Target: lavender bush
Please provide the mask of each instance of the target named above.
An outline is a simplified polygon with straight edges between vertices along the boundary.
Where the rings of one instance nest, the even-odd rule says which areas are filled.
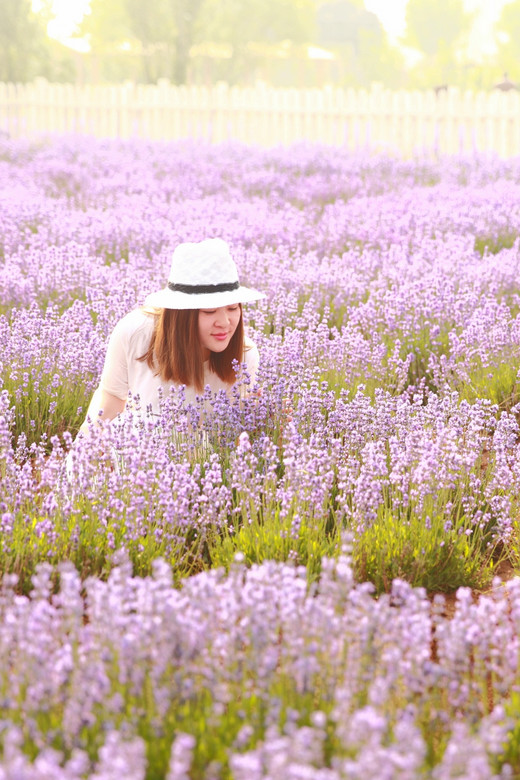
[[[10,665],[1,667],[4,776],[81,778],[144,777],[187,778],[225,777],[254,778],[318,777],[332,780],[355,777],[512,777],[519,764],[506,763],[507,751],[514,752],[514,717],[508,695],[519,683],[519,594],[516,580],[473,603],[469,589],[460,589],[452,620],[444,617],[442,597],[436,599],[433,610],[425,592],[396,579],[389,594],[374,601],[370,585],[355,585],[348,558],[344,554],[335,561],[325,558],[319,586],[308,589],[305,569],[269,562],[248,569],[236,561],[227,576],[219,569],[187,579],[181,590],[172,587],[170,567],[157,559],[152,578],[132,578],[130,562],[120,561],[105,582],[90,577],[83,583],[70,563],[59,566],[60,588],[54,596],[49,565],[39,566],[30,598],[16,596],[14,579],[6,576],[1,594],[0,646]]]
[[[424,592],[489,588],[502,557],[516,565],[519,546],[519,293],[520,163],[484,157],[405,161],[307,145],[263,151],[236,145],[213,147],[183,143],[107,142],[72,138],[36,143],[0,140],[0,570],[4,576],[0,628],[4,665],[0,775],[34,778],[320,778],[509,777],[520,771],[516,581],[473,604],[467,590],[460,590],[452,620]],[[249,332],[260,348],[259,396],[246,400],[206,394],[187,408],[180,390],[163,399],[161,422],[131,417],[71,446],[101,372],[108,335],[118,319],[163,285],[174,245],[215,235],[230,241],[244,283],[266,291],[267,301],[245,309]],[[346,532],[351,543],[348,559],[340,556]],[[238,366],[239,386],[250,381]]]

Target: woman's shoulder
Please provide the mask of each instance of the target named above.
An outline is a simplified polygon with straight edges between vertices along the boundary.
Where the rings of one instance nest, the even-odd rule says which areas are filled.
[[[257,349],[256,344],[247,334],[245,334],[244,339],[244,349],[246,352],[252,349]]]
[[[244,362],[249,366],[257,366],[259,362],[259,352],[255,342],[251,338],[246,335],[244,341]]]
[[[154,315],[146,310],[140,308],[131,311],[119,320],[115,327],[118,330],[122,333],[126,333],[129,335],[141,330],[153,330],[154,324]]]
[[[154,315],[142,309],[137,309],[131,311],[119,320],[113,330],[111,338],[127,345],[138,343],[140,344],[143,340],[149,340],[154,328]]]

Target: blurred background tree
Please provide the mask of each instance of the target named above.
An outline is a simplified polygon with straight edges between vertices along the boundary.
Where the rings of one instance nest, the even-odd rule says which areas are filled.
[[[452,52],[456,42],[460,40],[461,36],[469,31],[472,19],[472,15],[464,10],[464,0],[408,0],[406,11],[407,43],[423,52],[427,56],[435,56],[442,44]]]
[[[499,39],[499,66],[504,73],[517,84],[520,84],[520,0],[514,0],[503,7],[501,16],[496,26]]]
[[[154,82],[166,72],[171,69],[170,57],[174,34],[173,25],[167,0],[124,0],[124,7],[126,11],[130,32],[133,39],[138,41],[138,50],[141,56],[142,80],[146,82]],[[106,3],[112,0],[101,0]]]
[[[136,54],[140,55],[139,40],[133,34],[130,20],[124,0],[91,0],[89,12],[85,15],[78,31],[79,35],[88,39],[91,51],[90,58],[94,63],[93,74],[95,80],[102,80],[117,81],[127,79],[135,79],[139,77],[141,62],[137,60]]]
[[[465,11],[464,0],[408,0],[406,8],[406,33],[404,39],[405,44],[419,51],[424,57],[420,64],[413,69],[412,80],[418,86],[429,86],[458,83],[458,71],[457,52],[464,44],[464,39],[469,33],[474,15]]]
[[[164,77],[177,84],[192,83],[211,84],[220,81],[244,85],[263,81],[278,86],[319,86],[325,83],[357,87],[379,82],[388,87],[434,87],[443,84],[490,89],[508,72],[511,79],[520,81],[520,0],[508,0],[496,29],[497,53],[475,58],[471,53],[470,38],[478,34],[477,15],[465,11],[466,0],[408,0],[406,10],[406,33],[399,41],[390,40],[377,15],[366,10],[364,0],[145,0],[90,0],[90,5],[75,34],[79,47],[90,45],[90,53],[75,52],[46,35],[47,24],[52,17],[52,0],[0,0],[0,80],[28,81],[39,75],[51,80],[114,82],[129,80],[151,84]]]
[[[173,37],[174,51],[173,71],[171,75],[174,82],[181,84],[187,81],[191,47],[197,41],[197,30],[200,25],[199,16],[205,0],[167,0],[174,29]],[[141,5],[141,0],[130,0],[135,4]]]
[[[4,81],[24,81],[30,78],[39,54],[45,35],[45,29],[36,14],[32,13],[30,0],[3,0],[0,4],[0,78]]]
[[[41,0],[38,13],[32,10],[31,0],[0,0],[0,81],[9,82],[24,82],[40,76],[50,79],[73,79],[74,71],[70,54],[65,47],[49,39],[46,33],[47,25],[53,15],[51,10],[52,0]]]
[[[132,79],[148,82],[156,81],[160,77],[166,75],[171,68],[169,57],[173,39],[173,26],[171,22],[167,0],[147,0],[146,4],[138,0],[91,0],[89,12],[84,18],[79,30],[80,35],[88,38],[98,75],[101,79],[112,80]]]
[[[316,15],[317,29],[317,39],[319,44],[336,52],[342,64],[342,83],[349,86],[360,85],[367,86],[374,81],[383,81],[390,86],[397,86],[402,79],[403,67],[403,60],[396,48],[390,45],[385,31],[377,16],[365,9],[363,0],[327,0],[319,4]]]
[[[215,64],[217,71],[217,78],[231,83],[250,82],[258,76],[262,60],[270,56],[284,55],[279,45],[296,45],[310,42],[313,38],[315,11],[314,0],[203,0],[198,23],[199,38],[207,44],[215,44],[220,47],[221,55]]]
[[[160,77],[168,77],[175,83],[186,83],[190,76],[191,54],[194,44],[199,44],[199,51],[214,52],[224,45],[225,56],[214,58],[212,80],[222,79],[231,83],[246,82],[256,75],[259,60],[271,53],[268,48],[283,42],[300,43],[311,41],[314,32],[315,0],[146,0],[91,0],[89,12],[80,27],[79,34],[88,38],[102,78],[124,77],[112,63],[115,57],[123,69],[131,67],[130,76],[146,82],[154,82]],[[138,54],[142,60],[136,75],[135,61]]]

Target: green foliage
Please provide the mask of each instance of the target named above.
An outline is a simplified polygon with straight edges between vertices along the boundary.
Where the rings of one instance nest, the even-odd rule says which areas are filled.
[[[151,0],[145,4],[134,3],[130,0],[91,0],[88,14],[84,18],[80,26],[80,34],[88,37],[91,47],[102,67],[105,78],[116,80],[130,77],[145,81],[156,81],[158,77],[168,75],[172,65],[162,62],[153,51],[172,44],[172,22],[167,16],[166,0]],[[128,56],[125,49],[134,53]]]
[[[130,60],[125,62],[125,56],[122,52],[122,48],[139,51],[140,72],[136,75],[138,79],[147,82],[154,82],[161,77],[169,77],[176,83],[184,83],[186,79],[190,47],[195,41],[199,15],[203,0],[152,0],[144,4],[140,0],[92,0],[89,12],[81,24],[81,35],[88,35],[93,49],[100,58],[108,78],[112,76],[114,53],[118,51],[119,64],[122,69],[132,67]]]
[[[147,576],[151,574],[153,561],[161,556],[170,563],[176,583],[208,567],[206,538],[189,527],[182,526],[169,528],[168,538],[156,535],[153,522],[148,522],[148,530],[136,535],[132,533],[135,521],[124,512],[119,516],[104,516],[103,493],[107,488],[100,481],[98,485],[99,497],[77,496],[65,513],[59,506],[51,517],[40,515],[29,507],[14,514],[11,536],[4,535],[0,541],[0,572],[17,574],[19,592],[30,593],[35,567],[44,562],[56,565],[65,560],[72,562],[83,579],[94,576],[105,579],[112,569],[114,553],[126,550],[136,576]],[[99,467],[108,475],[109,466],[105,463]],[[125,498],[123,491],[120,496],[123,503]]]
[[[479,253],[482,257],[487,252],[491,254],[498,254],[502,249],[506,248],[508,249],[513,247],[518,237],[514,232],[507,232],[496,235],[489,235],[481,234],[476,236],[474,245],[475,251]]]
[[[15,439],[23,435],[28,445],[39,443],[43,440],[50,441],[52,436],[62,434],[66,429],[75,435],[83,421],[92,392],[92,381],[87,378],[71,377],[49,365],[46,357],[42,356],[41,362],[26,370],[5,366],[0,373],[0,387],[7,390],[16,409],[15,422],[12,432]]]
[[[278,43],[285,40],[296,42],[307,42],[313,34],[314,5],[312,0],[224,0],[206,0],[201,12],[200,25],[209,40],[228,43],[234,48],[243,47],[249,42]]]
[[[377,593],[389,592],[393,578],[402,579],[417,587],[423,587],[430,591],[451,592],[462,586],[480,589],[489,584],[493,577],[495,565],[486,541],[488,535],[463,514],[450,530],[446,530],[446,516],[437,509],[430,517],[425,511],[419,515],[411,511],[407,519],[385,507],[380,510],[375,521],[355,537],[353,555],[356,577],[361,581],[367,580],[374,583]]]
[[[197,677],[193,679],[193,693],[187,695],[179,689],[166,712],[153,693],[158,681],[151,681],[146,662],[142,659],[144,669],[138,685],[130,686],[122,682],[117,654],[115,652],[107,681],[113,706],[110,712],[101,704],[94,708],[95,718],[86,723],[74,747],[85,751],[92,762],[96,761],[106,737],[107,716],[113,729],[124,731],[129,722],[146,744],[147,764],[146,780],[163,780],[167,777],[172,745],[177,734],[191,735],[194,739],[193,757],[189,773],[190,780],[206,780],[209,765],[219,766],[218,778],[230,780],[229,747],[236,745],[236,752],[254,749],[266,736],[268,728],[277,727],[281,734],[288,723],[299,728],[310,725],[317,708],[327,720],[327,737],[324,750],[335,755],[342,752],[340,740],[335,737],[335,726],[331,715],[333,707],[334,675],[328,673],[324,663],[323,675],[314,675],[303,692],[286,671],[283,662],[272,672],[267,690],[259,692],[255,672],[241,673],[240,665],[249,661],[248,651],[244,648],[234,670],[231,660],[227,665],[235,682],[227,681],[234,693],[224,707],[218,707],[204,680]],[[72,751],[63,736],[66,731],[63,709],[53,705],[45,711],[31,712],[26,699],[27,693],[22,686],[18,701],[0,705],[0,714],[22,728],[24,737],[23,751],[34,760],[40,750],[33,732],[46,736],[46,744],[69,757]],[[164,670],[161,683],[171,689],[171,680],[178,676],[178,670],[172,665]],[[24,728],[28,711],[36,729]],[[249,725],[247,739],[237,739],[245,724]],[[73,684],[73,675],[64,687]]]
[[[402,87],[405,74],[405,67],[403,55],[399,49],[389,43],[386,33],[373,27],[363,27],[359,30],[358,41],[358,51],[357,56],[359,65],[360,79],[357,85],[364,85],[369,86],[374,82],[382,83],[389,88],[397,88]]]
[[[210,551],[213,566],[223,566],[228,570],[237,554],[249,565],[269,560],[282,561],[292,561],[307,568],[309,582],[319,579],[322,557],[334,558],[338,553],[341,545],[340,530],[332,514],[314,521],[306,516],[302,519],[296,513],[282,519],[278,511],[264,517],[257,514],[254,519],[240,524],[233,530],[216,537]]]
[[[401,85],[404,68],[402,56],[397,48],[390,45],[385,31],[376,15],[364,8],[363,3],[356,0],[331,0],[319,5],[316,15],[317,39],[318,44],[335,52],[340,66],[340,83],[344,86],[369,86],[373,81],[382,82],[389,86]]]
[[[219,76],[229,81],[244,80],[255,65],[255,54],[249,45],[274,44],[283,41],[306,42],[312,38],[314,11],[312,0],[220,0],[152,0],[145,4],[138,0],[92,0],[90,12],[81,25],[81,34],[89,36],[94,50],[100,57],[104,67],[108,68],[116,50],[120,59],[124,56],[121,52],[122,45],[140,50],[140,79],[149,82],[155,81],[160,77],[168,77],[175,83],[185,83],[187,79],[191,46],[201,42],[223,43],[230,47],[231,57],[221,64],[225,70]]]
[[[483,366],[481,360],[477,359],[466,381],[462,379],[454,383],[454,388],[458,391],[461,398],[472,402],[479,398],[487,398],[503,410],[509,410],[520,402],[520,384],[518,380],[518,374],[520,370],[520,354],[496,355],[496,363],[491,366]]]
[[[414,498],[416,487],[412,481],[404,489],[397,484],[382,484],[382,499],[373,518],[367,517],[366,522],[353,531],[353,560],[356,577],[361,581],[368,580],[374,583],[377,593],[389,591],[393,579],[398,578],[431,591],[452,592],[462,585],[480,590],[492,581],[500,554],[496,539],[496,521],[486,493],[486,487],[493,478],[495,465],[486,444],[463,474],[453,474],[453,486],[422,486],[419,499]]]
[[[325,46],[340,47],[350,43],[356,50],[360,48],[360,44],[364,33],[368,33],[374,35],[378,42],[382,43],[384,32],[377,16],[364,8],[362,3],[351,0],[331,0],[320,5],[317,11],[318,43]]]
[[[25,82],[41,74],[42,67],[47,61],[45,19],[44,14],[38,15],[33,13],[30,0],[3,0],[0,4],[0,81],[11,82]]]
[[[70,757],[73,749],[85,751],[93,764],[97,759],[108,729],[138,735],[146,742],[147,780],[163,780],[167,777],[172,745],[178,735],[190,735],[193,739],[193,755],[189,771],[190,780],[203,780],[210,776],[231,780],[229,756],[255,750],[275,730],[282,736],[302,727],[315,725],[317,712],[324,732],[323,765],[355,757],[357,750],[342,735],[343,721],[337,717],[338,689],[354,667],[358,673],[350,701],[343,703],[342,712],[353,712],[369,705],[370,688],[389,660],[383,661],[390,648],[381,642],[376,629],[362,638],[362,658],[358,657],[360,645],[353,637],[345,637],[343,656],[330,659],[321,648],[318,636],[312,639],[316,669],[306,672],[304,683],[295,679],[288,666],[295,651],[277,624],[272,629],[279,642],[272,648],[277,663],[259,672],[256,666],[258,638],[254,636],[237,646],[235,656],[213,666],[212,671],[221,683],[220,698],[216,698],[217,685],[209,686],[206,675],[193,673],[190,686],[183,685],[183,674],[173,659],[153,678],[153,653],[139,657],[139,674],[129,681],[116,648],[107,637],[104,664],[106,686],[103,701],[92,707],[92,715],[75,738],[73,747],[66,738],[67,731],[62,701],[70,698],[75,681],[75,674],[65,676],[59,702],[52,700],[46,708],[31,706],[30,691],[20,684],[16,697],[2,696],[0,716],[22,730],[24,753],[34,759],[40,753],[42,742]],[[415,722],[421,731],[428,752],[419,776],[430,776],[430,772],[441,760],[452,729],[452,720],[480,712],[486,693],[468,682],[468,693],[464,704],[450,696],[450,679],[443,679],[414,696],[400,671],[386,693],[385,708],[389,715],[381,723],[383,745],[401,747],[395,725],[408,710],[408,723]],[[513,725],[510,741],[496,761],[501,767],[507,761],[515,770],[519,764],[519,729]],[[518,721],[518,694],[514,693],[505,711]],[[160,693],[166,689],[170,695],[166,703]],[[77,646],[75,642],[72,649],[77,663]],[[486,674],[480,669],[484,688]]]
[[[183,83],[187,80],[190,49],[197,38],[197,31],[200,26],[199,16],[206,0],[168,0],[170,11],[173,17],[175,29],[174,42],[174,49],[175,55],[172,76],[175,83]],[[131,0],[133,4],[142,5],[141,0]]]
[[[125,0],[91,0],[87,14],[83,19],[80,26],[80,33],[88,37],[92,50],[99,53],[130,40],[134,37],[126,5]]]
[[[313,39],[315,10],[312,0],[224,0],[206,0],[202,6],[198,24],[198,35],[200,40],[213,42],[227,47],[229,56],[217,63],[219,78],[233,84],[247,82],[261,64],[274,55],[280,43],[305,44]],[[277,67],[281,65],[280,59],[276,57]]]
[[[250,494],[248,485],[233,490],[233,501],[228,523],[165,525],[156,511],[148,512],[156,504],[153,480],[136,503],[131,481],[116,484],[110,481],[110,462],[108,456],[101,456],[97,467],[93,492],[81,492],[65,507],[57,506],[51,515],[42,512],[48,489],[40,491],[38,504],[20,508],[13,516],[11,534],[4,535],[0,549],[0,571],[16,573],[20,578],[20,587],[27,592],[36,565],[43,561],[56,564],[63,560],[72,560],[83,578],[92,575],[104,577],[109,573],[115,551],[125,549],[136,575],[145,576],[151,574],[153,561],[161,557],[170,564],[176,581],[208,568],[223,567],[228,570],[238,555],[248,566],[268,560],[289,561],[306,567],[309,583],[319,581],[323,557],[333,559],[339,554],[344,529],[350,530],[337,506],[334,486],[326,493],[321,508],[306,500],[304,488],[292,497],[290,505],[282,506],[277,486],[285,474],[270,471],[262,477],[262,501]],[[354,535],[353,559],[357,580],[373,582],[378,592],[388,591],[395,577],[432,591],[450,592],[463,585],[481,589],[493,578],[496,563],[493,518],[485,493],[485,487],[494,474],[494,462],[484,451],[464,478],[454,476],[456,487],[433,491],[419,504],[413,500],[406,502],[397,488],[385,487],[376,518],[357,528]],[[120,515],[107,514],[107,492],[122,508]],[[469,499],[470,487],[479,478],[481,492]],[[204,474],[195,458],[192,464],[201,480]],[[259,481],[261,467],[250,478]]]
[[[505,714],[512,724],[508,734],[506,743],[497,758],[497,768],[501,769],[507,764],[512,773],[510,776],[515,778],[520,776],[520,694],[516,689],[511,695],[505,706]]]
[[[503,7],[499,21],[497,23],[497,31],[506,36],[507,40],[503,41],[499,44],[500,57],[506,68],[508,68],[513,78],[520,79],[520,68],[519,64],[520,54],[520,0],[509,0]]]
[[[460,39],[462,35],[469,31],[472,16],[464,10],[464,0],[409,0],[406,9],[406,21],[407,29],[406,42],[410,45],[425,53],[428,57],[433,57],[443,48],[449,51],[453,51],[455,45]]]

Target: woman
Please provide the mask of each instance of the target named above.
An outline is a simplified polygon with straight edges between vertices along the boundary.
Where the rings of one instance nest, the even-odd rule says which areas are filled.
[[[130,406],[148,414],[159,415],[160,397],[166,396],[172,386],[186,385],[186,402],[194,402],[197,394],[201,394],[207,384],[214,393],[222,389],[229,390],[236,380],[233,362],[244,363],[253,383],[255,378],[259,360],[257,348],[244,334],[242,304],[266,297],[258,291],[240,286],[236,267],[226,242],[220,239],[208,239],[201,242],[180,244],[174,251],[167,286],[158,292],[149,295],[143,308],[129,313],[116,326],[110,338],[100,383],[91,402],[81,432],[89,432],[92,421],[112,420]]]

